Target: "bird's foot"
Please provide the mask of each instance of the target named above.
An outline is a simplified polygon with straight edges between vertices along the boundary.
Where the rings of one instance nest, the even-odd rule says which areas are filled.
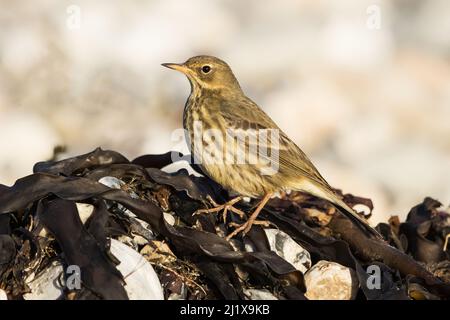
[[[242,235],[246,235],[251,229],[253,225],[262,225],[266,227],[270,227],[270,222],[265,220],[257,220],[251,221],[250,219],[244,223],[240,224],[232,222],[229,225],[229,226],[237,228],[225,238],[227,239],[225,240],[229,240],[241,232],[242,232]]]
[[[221,205],[217,204],[212,198],[209,198],[209,200],[212,204],[214,208],[206,209],[201,209],[194,212],[194,215],[202,214],[206,214],[218,212],[223,211],[222,215],[224,223],[226,223],[226,218],[228,211],[230,211],[236,213],[242,220],[245,216],[245,214],[243,211],[236,208],[233,205],[238,202],[243,198],[241,197],[237,197]]]
[[[259,214],[272,195],[271,193],[267,193],[262,200],[261,200],[256,209],[251,215],[247,221],[241,225],[233,223],[230,223],[230,225],[236,227],[236,229],[226,237],[226,240],[229,240],[236,235],[242,231],[244,236],[251,228],[254,224],[269,226],[270,224],[268,221],[256,220]]]

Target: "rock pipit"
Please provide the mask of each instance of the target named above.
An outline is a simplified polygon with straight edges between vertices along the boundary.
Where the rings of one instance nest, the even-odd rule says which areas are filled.
[[[191,85],[191,92],[184,109],[183,122],[191,152],[205,174],[229,191],[239,194],[240,196],[223,205],[215,205],[214,209],[202,210],[206,212],[216,212],[224,210],[224,216],[229,209],[243,217],[243,212],[232,206],[244,196],[262,199],[256,209],[246,221],[226,237],[229,239],[240,232],[247,233],[253,224],[264,223],[255,219],[267,202],[275,193],[289,190],[305,192],[326,200],[332,203],[371,234],[378,237],[378,233],[373,229],[335,193],[305,154],[275,123],[260,107],[245,95],[231,69],[224,61],[212,56],[197,56],[189,59],[183,64],[165,63],[163,66],[180,71],[186,75]]]

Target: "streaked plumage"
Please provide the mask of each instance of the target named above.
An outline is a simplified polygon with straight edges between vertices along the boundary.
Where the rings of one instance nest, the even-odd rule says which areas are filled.
[[[335,204],[372,234],[379,235],[349,207],[342,200],[332,189],[301,149],[293,142],[287,136],[261,108],[245,95],[233,73],[227,64],[218,58],[207,56],[198,56],[189,59],[183,64],[165,64],[167,67],[178,70],[186,74],[191,84],[191,93],[186,103],[183,118],[183,124],[188,133],[192,154],[203,161],[200,165],[207,175],[227,189],[241,195],[257,198],[273,194],[280,191],[291,190],[302,191],[327,200]],[[194,121],[200,121],[204,130],[211,129],[216,129],[225,134],[229,128],[234,132],[241,130],[248,132],[253,130],[270,129],[277,129],[279,133],[279,139],[267,141],[267,148],[278,150],[278,171],[272,175],[261,175],[261,168],[266,164],[263,160],[250,164],[225,163],[221,164],[206,163],[201,149],[204,145],[194,143]],[[237,142],[230,150],[224,142],[216,141],[213,145],[216,150],[220,150],[231,155],[237,155]],[[252,145],[247,139],[245,143],[247,153]]]

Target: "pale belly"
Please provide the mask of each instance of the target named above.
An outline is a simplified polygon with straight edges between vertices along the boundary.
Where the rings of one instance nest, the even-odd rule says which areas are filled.
[[[213,180],[220,184],[225,189],[236,193],[240,195],[255,198],[261,197],[268,193],[271,193],[281,191],[276,182],[277,178],[276,176],[272,176],[262,175],[257,167],[247,164],[234,165],[216,164],[209,164],[205,165],[201,165],[202,170]]]

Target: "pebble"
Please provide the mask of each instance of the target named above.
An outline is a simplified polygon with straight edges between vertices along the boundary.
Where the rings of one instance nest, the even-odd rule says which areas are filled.
[[[163,300],[164,296],[162,287],[157,275],[152,266],[143,256],[130,247],[115,239],[111,239],[111,252],[121,263],[116,267],[122,274],[126,282],[125,289],[130,300]]]
[[[310,300],[350,300],[355,298],[358,286],[358,282],[355,271],[351,269],[334,262],[322,260],[314,265],[305,275],[305,285],[307,289],[305,296]]]
[[[84,225],[86,222],[92,214],[94,210],[94,206],[90,204],[82,203],[76,203],[76,206],[81,220]]]
[[[277,229],[264,229],[269,242],[270,248],[271,250],[276,252],[277,254],[288,262],[292,264],[296,269],[304,273],[310,268],[311,264],[311,258],[309,252],[302,247],[297,243],[287,234]]]
[[[2,289],[0,289],[0,300],[8,300],[6,292]]]
[[[59,298],[63,293],[63,288],[58,279],[62,280],[62,276],[61,276],[64,271],[63,267],[60,261],[54,261],[45,269],[41,273],[37,275],[32,274],[25,282],[30,288],[31,292],[23,295],[24,300],[55,300]]]
[[[271,292],[266,289],[246,289],[245,288],[244,293],[250,300],[278,300],[278,298],[274,296]]]

